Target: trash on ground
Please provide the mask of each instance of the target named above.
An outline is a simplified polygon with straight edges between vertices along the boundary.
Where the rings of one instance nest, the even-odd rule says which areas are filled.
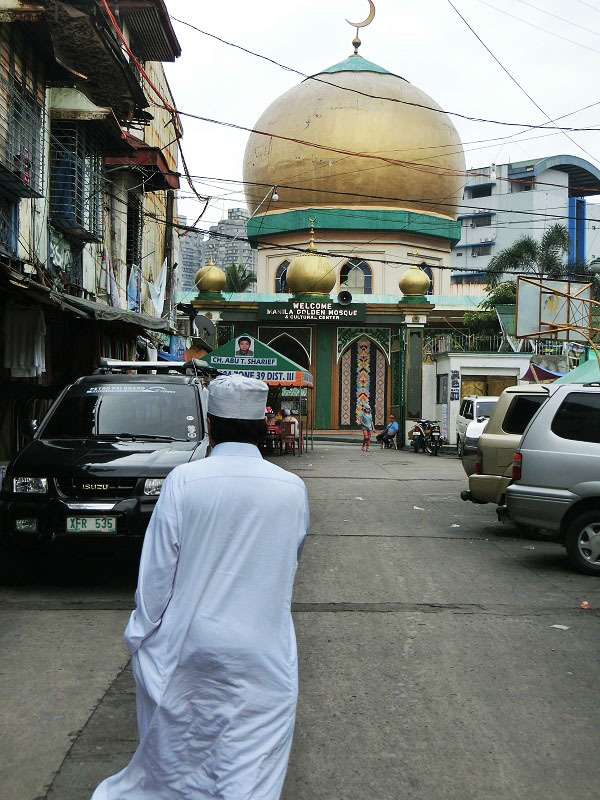
[[[583,600],[580,607],[582,609],[591,610],[591,605],[588,600]]]
[[[453,528],[459,528],[460,526],[460,524],[455,523],[450,526]]]
[[[413,506],[413,509],[416,510],[424,511],[426,509],[417,506]]]
[[[568,630],[569,628],[569,626],[559,624],[555,624],[550,627],[553,628],[561,630]]]
[[[359,500],[363,500],[365,498],[359,497],[355,497],[355,499]]]

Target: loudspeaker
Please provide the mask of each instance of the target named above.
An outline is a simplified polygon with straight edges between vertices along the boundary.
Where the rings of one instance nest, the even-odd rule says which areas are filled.
[[[337,302],[341,305],[345,306],[351,304],[352,300],[352,295],[348,290],[343,290],[338,293],[337,298]]]

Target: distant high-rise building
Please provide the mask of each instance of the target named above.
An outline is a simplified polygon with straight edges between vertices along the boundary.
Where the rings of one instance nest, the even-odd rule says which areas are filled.
[[[180,291],[190,291],[195,289],[194,280],[195,274],[200,267],[207,263],[211,255],[214,263],[224,270],[233,263],[238,264],[256,274],[257,255],[247,240],[246,223],[249,217],[248,212],[242,208],[233,208],[228,210],[228,216],[217,224],[210,227],[208,239],[199,233],[180,233],[180,246],[183,265],[180,280]],[[181,216],[179,220],[182,225],[186,225],[186,218]]]
[[[179,274],[179,292],[187,292],[195,290],[194,278],[196,273],[204,263],[203,234],[199,232],[188,232],[179,230],[179,239],[181,258],[181,262]],[[187,218],[184,216],[178,216],[178,223],[183,226],[187,225]]]

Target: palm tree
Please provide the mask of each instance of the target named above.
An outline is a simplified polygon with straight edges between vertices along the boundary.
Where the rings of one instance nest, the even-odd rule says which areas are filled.
[[[570,240],[568,230],[564,225],[554,224],[545,231],[540,242],[529,235],[523,235],[515,243],[496,254],[489,262],[487,268],[488,284],[489,288],[493,289],[506,280],[507,274],[524,273],[531,273],[550,279],[566,279],[570,273],[580,273],[588,270],[585,264],[564,264],[564,257],[569,252]]]
[[[227,281],[226,279],[225,291],[236,293],[241,293],[245,292],[256,283],[256,276],[252,271],[239,264],[231,263],[225,270]]]

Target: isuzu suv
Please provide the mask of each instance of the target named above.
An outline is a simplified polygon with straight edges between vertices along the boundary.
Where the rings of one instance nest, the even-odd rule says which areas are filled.
[[[176,465],[205,457],[208,445],[206,426],[206,383],[213,371],[195,362],[173,364],[105,361],[95,375],[83,377],[65,388],[46,414],[30,441],[8,466],[0,497],[0,559],[6,580],[17,579],[36,557],[55,552],[66,558],[71,555],[110,556],[137,555],[164,479]]]

